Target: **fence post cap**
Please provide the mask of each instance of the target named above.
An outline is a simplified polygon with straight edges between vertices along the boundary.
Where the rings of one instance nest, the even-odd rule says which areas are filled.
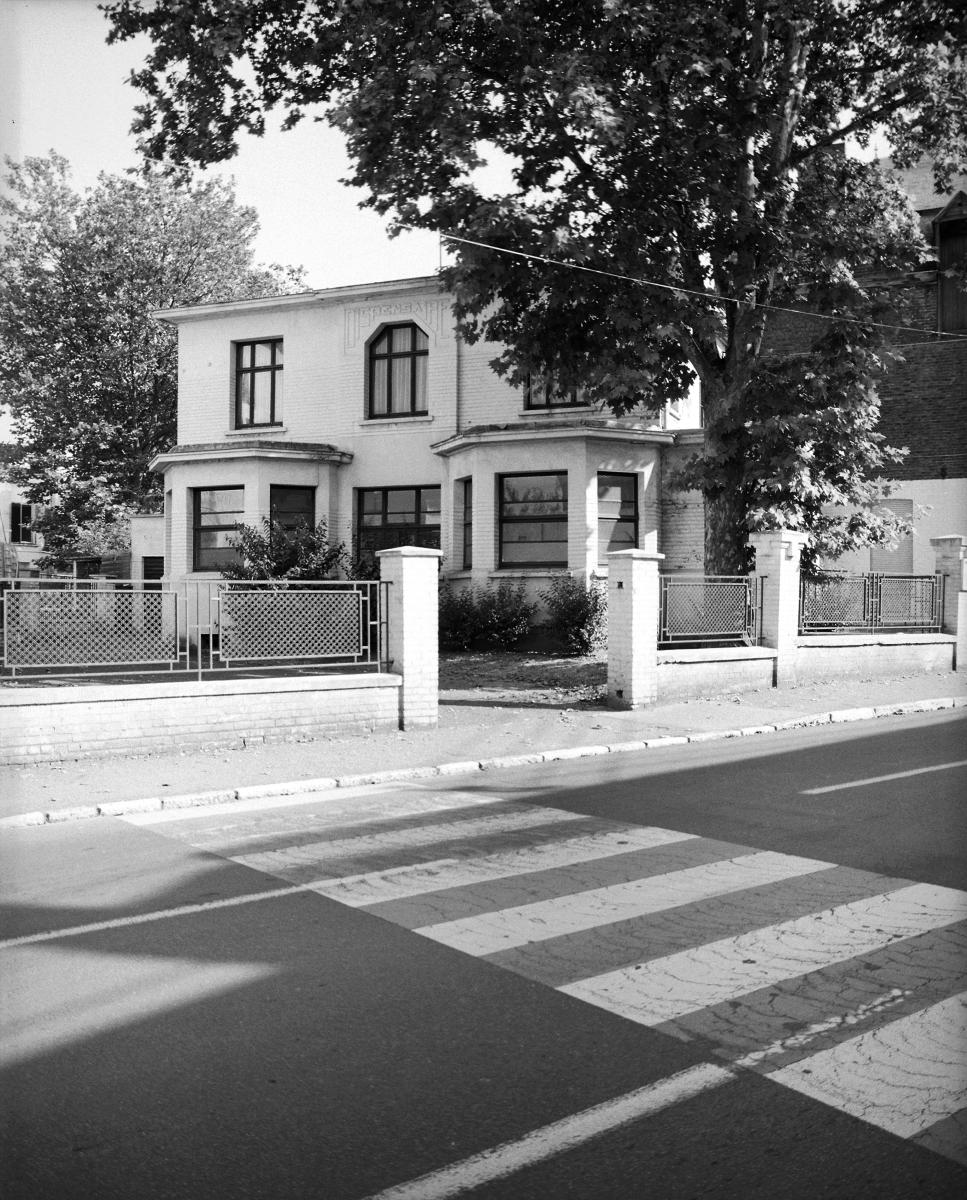
[[[951,534],[929,538],[930,545],[936,549],[961,550],[967,545],[967,536],[956,534]]]
[[[416,557],[442,559],[443,555],[442,550],[427,547],[411,546],[402,546],[376,551],[376,558],[393,557]]]
[[[607,555],[608,560],[615,559],[630,559],[634,561],[663,561],[666,556],[662,553],[636,549],[630,549],[628,550],[609,552]]]

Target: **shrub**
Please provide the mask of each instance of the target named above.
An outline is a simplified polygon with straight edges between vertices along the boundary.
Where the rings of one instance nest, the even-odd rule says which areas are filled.
[[[477,602],[473,590],[469,587],[455,592],[450,580],[442,579],[439,588],[439,644],[442,649],[464,651],[469,650],[478,634]]]
[[[224,578],[235,580],[262,580],[279,579],[302,580],[322,580],[335,577],[348,558],[343,543],[330,544],[326,522],[322,520],[313,528],[303,522],[293,529],[288,529],[279,522],[264,518],[260,527],[241,524],[236,527],[234,543],[239,552],[239,560],[223,566],[221,573]]]
[[[486,646],[499,649],[508,649],[518,644],[529,632],[534,612],[534,606],[526,601],[524,584],[513,585],[507,582],[501,582],[496,589],[488,587],[476,596],[476,621],[478,638]]]
[[[548,628],[567,654],[586,656],[605,641],[607,628],[607,596],[603,587],[596,583],[589,584],[568,575],[554,578],[549,590],[540,594],[548,612]]]

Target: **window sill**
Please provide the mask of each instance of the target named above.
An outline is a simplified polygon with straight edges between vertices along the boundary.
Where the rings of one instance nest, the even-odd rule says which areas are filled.
[[[596,411],[594,407],[589,405],[575,405],[550,408],[526,408],[519,411],[518,416],[529,419],[542,416],[549,417],[558,417],[569,414],[578,415],[586,415]]]
[[[385,427],[393,427],[418,424],[430,424],[434,419],[432,415],[401,416],[370,418],[366,418],[358,423],[358,427],[370,429]]]
[[[250,437],[262,434],[276,434],[289,432],[287,427],[280,423],[276,424],[256,425],[228,429],[224,436],[231,438]]]

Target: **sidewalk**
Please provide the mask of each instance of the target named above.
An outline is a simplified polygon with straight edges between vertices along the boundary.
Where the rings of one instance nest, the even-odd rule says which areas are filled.
[[[967,675],[949,672],[892,679],[845,681],[658,705],[638,712],[619,712],[554,689],[525,690],[495,686],[442,689],[439,724],[435,729],[301,742],[249,745],[235,749],[195,749],[162,754],[123,756],[26,767],[0,767],[0,818],[28,817],[15,823],[36,823],[94,816],[100,806],[156,807],[229,801],[240,788],[267,795],[311,790],[310,781],[321,787],[376,781],[391,772],[430,773],[447,763],[465,771],[496,770],[519,758],[568,757],[579,752],[604,753],[647,749],[628,745],[654,739],[767,734],[778,725],[816,724],[836,720],[875,719],[898,709],[911,711],[967,705]]]

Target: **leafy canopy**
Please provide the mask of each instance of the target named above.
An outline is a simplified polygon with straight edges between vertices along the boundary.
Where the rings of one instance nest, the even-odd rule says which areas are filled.
[[[150,156],[206,163],[231,157],[240,131],[262,133],[269,110],[281,110],[284,126],[320,114],[344,131],[367,204],[396,223],[460,236],[456,265],[444,273],[464,335],[499,344],[494,367],[517,383],[530,371],[550,373],[617,411],[654,410],[701,378],[706,422],[705,451],[686,479],[706,494],[708,566],[725,571],[743,569],[749,528],[799,521],[818,504],[868,504],[868,482],[889,458],[876,435],[876,376],[890,365],[886,326],[903,318],[889,292],[865,285],[868,272],[901,274],[915,266],[925,249],[903,196],[873,165],[842,159],[834,149],[848,137],[867,148],[874,133],[885,134],[900,168],[929,152],[941,187],[967,162],[967,9],[962,0],[588,0],[426,0],[200,1],[187,6],[111,0],[112,39],[148,34],[153,50],[134,82],[148,95],[136,125]],[[802,364],[767,362],[770,305],[817,309],[839,317],[839,325],[812,322],[802,352],[814,350],[817,367],[857,379],[856,386],[817,405],[814,387],[802,389]],[[853,452],[849,463],[797,453],[825,418],[826,443],[845,438]],[[477,170],[494,151],[511,166],[506,188],[490,190]],[[779,461],[780,471],[746,467],[750,440]],[[778,418],[764,443],[756,439],[764,393]],[[890,532],[867,521],[858,535],[884,538]]]
[[[67,160],[52,152],[48,157],[7,164],[6,191],[0,199],[0,403],[9,407],[20,452],[11,472],[31,501],[46,508],[37,524],[51,560],[70,551],[115,548],[129,513],[161,505],[161,478],[148,469],[153,456],[171,447],[176,437],[177,343],[174,330],[150,316],[158,308],[288,292],[301,285],[301,272],[253,265],[253,244],[258,228],[255,211],[237,204],[231,186],[218,180],[195,184],[156,167],[128,177],[103,175],[83,195],[72,188]]]

